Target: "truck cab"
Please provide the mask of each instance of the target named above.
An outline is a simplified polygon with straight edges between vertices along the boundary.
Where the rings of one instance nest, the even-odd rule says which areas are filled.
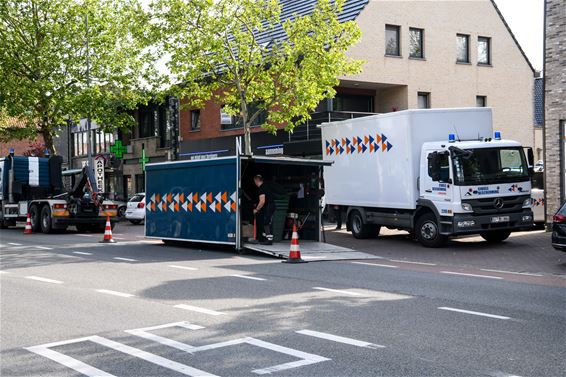
[[[415,216],[415,236],[426,246],[440,246],[445,243],[448,237],[467,234],[480,234],[487,242],[500,242],[508,238],[512,231],[527,230],[533,227],[530,174],[527,161],[522,147],[518,142],[502,139],[497,131],[494,138],[470,141],[458,141],[455,134],[450,134],[447,141],[423,143],[420,162],[418,211],[420,215]],[[426,211],[430,211],[430,215],[426,216]]]

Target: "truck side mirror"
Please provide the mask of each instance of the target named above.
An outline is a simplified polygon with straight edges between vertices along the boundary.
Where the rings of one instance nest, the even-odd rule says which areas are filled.
[[[440,170],[441,170],[440,161],[440,157],[437,151],[432,153],[427,156],[428,164],[428,172],[433,181],[440,181],[441,177]]]
[[[527,161],[529,169],[534,167],[534,153],[532,148],[530,147],[528,147],[527,150]]]

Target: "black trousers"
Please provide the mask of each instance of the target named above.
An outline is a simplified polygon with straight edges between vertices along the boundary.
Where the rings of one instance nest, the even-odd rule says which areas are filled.
[[[258,241],[264,241],[268,238],[265,236],[270,236],[272,239],[272,230],[271,228],[273,215],[273,211],[269,211],[268,209],[263,209],[256,213],[256,233]]]

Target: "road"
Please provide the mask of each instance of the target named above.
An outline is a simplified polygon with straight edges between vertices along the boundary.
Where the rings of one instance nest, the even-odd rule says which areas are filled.
[[[0,230],[1,258],[0,376],[77,376],[81,375],[152,376],[249,376],[267,374],[281,376],[562,376],[566,367],[566,290],[563,255],[541,252],[548,265],[541,263],[532,271],[515,271],[516,260],[506,265],[504,254],[515,246],[518,256],[529,255],[521,248],[547,235],[524,235],[504,246],[501,252],[493,248],[495,268],[491,269],[489,255],[469,262],[464,257],[440,258],[442,251],[426,252],[416,244],[396,240],[404,236],[355,242],[344,233],[329,231],[329,237],[375,253],[377,259],[290,265],[264,255],[239,255],[227,250],[164,246],[161,242],[143,239],[143,227],[121,224],[113,231],[118,244],[99,244],[99,234],[22,235],[22,229]],[[451,255],[459,245],[451,245],[444,256]]]

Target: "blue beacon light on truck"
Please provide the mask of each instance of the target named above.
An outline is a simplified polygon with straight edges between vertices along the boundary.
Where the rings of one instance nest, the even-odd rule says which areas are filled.
[[[450,143],[454,143],[456,141],[456,137],[455,134],[449,134],[448,137],[448,139]]]
[[[499,131],[495,131],[494,135],[494,139],[496,140],[500,140],[502,139],[501,134],[501,132]]]

